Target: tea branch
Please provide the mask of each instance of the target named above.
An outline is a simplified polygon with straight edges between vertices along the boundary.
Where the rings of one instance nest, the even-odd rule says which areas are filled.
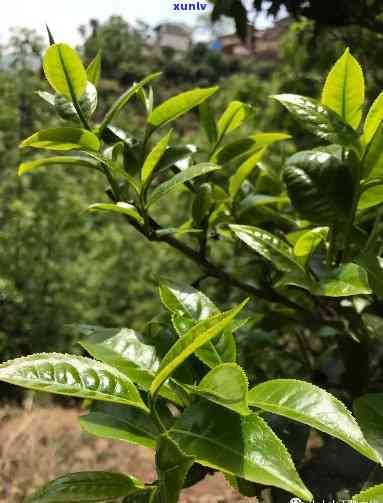
[[[222,266],[215,264],[188,245],[173,236],[160,234],[156,232],[162,229],[160,225],[150,217],[151,232],[147,233],[144,226],[129,216],[125,215],[126,220],[141,234],[151,241],[162,242],[175,249],[184,255],[199,266],[206,272],[206,276],[213,277],[222,281],[226,284],[239,289],[253,297],[264,300],[281,304],[294,309],[302,310],[302,307],[279,294],[271,289],[260,289],[237,278],[225,270]]]

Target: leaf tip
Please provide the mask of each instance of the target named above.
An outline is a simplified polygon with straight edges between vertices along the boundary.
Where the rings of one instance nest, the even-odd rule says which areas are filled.
[[[52,33],[47,23],[45,23],[45,27],[48,35],[48,38],[50,46],[54,45],[55,43],[55,41]]]
[[[19,145],[19,148],[25,148],[29,146],[29,138],[26,138],[28,139],[24,139]]]
[[[26,171],[26,168],[25,163],[23,163],[19,165],[17,172],[18,176],[22,176]]]

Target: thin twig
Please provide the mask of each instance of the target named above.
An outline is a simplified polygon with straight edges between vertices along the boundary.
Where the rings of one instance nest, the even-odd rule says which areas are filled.
[[[297,341],[299,346],[305,362],[306,368],[310,376],[312,376],[314,369],[309,348],[306,340],[304,334],[297,330],[295,333]]]
[[[205,272],[207,276],[216,278],[226,284],[237,288],[258,299],[262,299],[267,301],[282,304],[293,309],[304,310],[301,306],[280,295],[271,289],[260,289],[242,281],[223,269],[224,268],[213,263],[198,252],[183,242],[170,235],[159,235],[155,232],[162,228],[152,219],[150,219],[151,231],[147,234],[143,226],[135,220],[127,215],[125,215],[126,220],[139,232],[151,241],[162,242],[177,250],[201,267]]]

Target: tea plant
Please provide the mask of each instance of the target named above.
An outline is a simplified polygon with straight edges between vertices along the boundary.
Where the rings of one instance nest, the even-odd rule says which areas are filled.
[[[89,210],[117,213],[149,240],[167,243],[201,266],[203,273],[266,303],[277,318],[283,314],[303,327],[331,328],[343,353],[346,397],[350,401],[375,383],[369,371],[374,344],[370,325],[382,319],[377,314],[364,318],[363,311],[377,303],[383,288],[381,261],[381,210],[375,211],[383,201],[383,92],[370,108],[360,135],[364,93],[363,71],[347,49],[327,76],[321,102],[306,97],[286,94],[274,97],[327,145],[292,155],[281,172],[287,193],[275,172],[259,163],[270,144],[291,138],[283,132],[255,133],[243,138],[229,139],[252,113],[252,107],[237,101],[231,103],[217,121],[207,101],[219,88],[197,89],[177,95],[155,107],[152,84],[160,75],[154,73],[130,88],[112,107],[99,125],[90,123],[96,108],[101,59],[98,55],[86,70],[76,52],[68,45],[51,43],[44,58],[44,73],[56,94],[40,93],[41,97],[71,125],[39,131],[23,141],[21,147],[74,153],[30,160],[20,165],[20,175],[44,166],[70,166],[95,170],[105,177],[110,201],[91,205]],[[280,488],[308,502],[314,497],[304,484],[286,447],[270,426],[270,414],[296,421],[339,439],[377,465],[382,464],[381,438],[383,394],[371,392],[354,401],[356,420],[343,403],[323,389],[308,382],[284,378],[265,381],[250,387],[245,371],[237,364],[235,332],[248,321],[241,314],[247,301],[223,313],[202,291],[164,279],[160,283],[160,297],[166,312],[150,321],[143,335],[127,328],[78,327],[81,347],[93,358],[63,354],[38,354],[12,360],[0,365],[0,380],[35,390],[83,398],[92,402],[89,413],[80,419],[82,427],[91,434],[141,445],[154,450],[158,479],[149,485],[125,473],[85,472],[66,475],[48,484],[29,497],[30,502],[122,500],[126,502],[177,502],[182,489],[200,481],[207,474],[219,470],[243,495],[258,495],[264,487]],[[245,244],[257,254],[253,277],[245,281],[215,262],[209,254],[216,239]],[[209,147],[173,146],[171,130],[153,142],[154,134],[197,106]],[[165,229],[153,216],[153,206],[179,189],[187,193],[192,201],[189,220],[179,227]],[[142,102],[146,119],[141,138],[135,138],[111,125],[118,113],[134,96]],[[248,211],[260,205],[268,211],[261,221],[289,222],[289,232],[276,234],[250,224],[261,215]],[[383,497],[383,486],[377,486],[354,497],[355,501]],[[268,195],[259,190],[273,183],[279,187]],[[375,361],[374,373],[381,377]],[[284,219],[275,218],[283,211]]]

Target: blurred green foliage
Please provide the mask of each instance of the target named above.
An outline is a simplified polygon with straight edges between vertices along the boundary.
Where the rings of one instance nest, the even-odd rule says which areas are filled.
[[[115,219],[102,215],[85,214],[87,204],[102,198],[105,188],[93,173],[57,170],[53,174],[41,171],[35,175],[18,178],[17,166],[22,160],[18,145],[22,137],[39,128],[42,122],[53,124],[47,106],[35,93],[35,89],[45,89],[39,74],[39,61],[43,46],[36,34],[28,30],[19,30],[14,32],[6,52],[7,59],[5,68],[0,75],[0,167],[2,175],[0,219],[0,350],[1,360],[43,349],[68,350],[71,343],[70,332],[65,326],[74,322],[95,323],[111,326],[129,323],[135,324],[156,314],[155,285],[159,274],[168,275],[176,268],[183,274],[182,259],[171,251],[156,247],[136,235],[135,231],[128,227],[122,235]],[[187,271],[192,278],[193,268],[189,267]]]

